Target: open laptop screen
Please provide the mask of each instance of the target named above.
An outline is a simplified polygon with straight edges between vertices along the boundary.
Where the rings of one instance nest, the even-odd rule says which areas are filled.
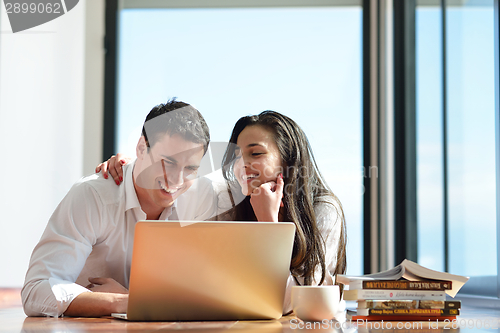
[[[127,316],[129,320],[232,320],[255,319],[276,319],[282,316],[283,300],[288,276],[296,226],[291,223],[234,222],[154,221],[142,221],[137,223],[135,233]]]

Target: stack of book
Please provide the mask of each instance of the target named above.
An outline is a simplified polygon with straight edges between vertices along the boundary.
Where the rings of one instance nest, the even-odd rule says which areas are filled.
[[[438,320],[454,320],[460,313],[460,301],[445,300],[447,295],[454,297],[468,279],[468,277],[433,271],[408,260],[404,260],[401,264],[387,271],[363,276],[355,276],[337,275],[337,282],[345,285],[348,290],[344,290],[344,300],[357,301],[357,310],[347,310],[347,320],[382,320],[386,321],[395,320],[407,321]]]

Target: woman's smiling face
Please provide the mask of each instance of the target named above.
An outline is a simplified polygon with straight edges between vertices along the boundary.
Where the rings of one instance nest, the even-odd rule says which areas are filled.
[[[276,182],[277,176],[283,172],[282,160],[272,131],[260,125],[251,125],[244,128],[237,138],[236,160],[234,166],[234,173],[236,178],[242,189],[243,194],[248,196],[257,188],[262,184],[272,181]]]

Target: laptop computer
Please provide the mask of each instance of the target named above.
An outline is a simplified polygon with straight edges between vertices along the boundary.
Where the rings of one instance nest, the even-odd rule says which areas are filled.
[[[295,228],[294,223],[238,222],[159,221],[141,221],[136,224],[131,269],[127,314],[113,314],[113,317],[135,321],[187,321],[277,319],[282,316],[283,304],[293,247]]]

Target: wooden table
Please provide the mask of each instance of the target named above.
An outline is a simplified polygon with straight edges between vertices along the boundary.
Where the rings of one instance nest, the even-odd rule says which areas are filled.
[[[368,332],[379,333],[396,332],[400,331],[408,333],[415,332],[444,333],[462,331],[476,332],[481,331],[498,331],[500,327],[500,309],[486,309],[463,307],[462,313],[459,317],[461,324],[459,329],[454,329],[455,325],[451,323],[439,323],[438,328],[434,323],[430,327],[428,322],[372,322],[359,324],[353,323],[341,323],[334,321],[327,323],[305,323],[292,316],[288,316],[275,321],[234,321],[212,322],[127,322],[109,317],[97,318],[70,318],[26,317],[22,309],[18,289],[0,289],[0,332],[128,332],[158,332],[167,331],[216,332],[236,332],[240,333],[255,332],[275,333],[314,332]],[[485,324],[490,325],[490,329],[485,329]]]

